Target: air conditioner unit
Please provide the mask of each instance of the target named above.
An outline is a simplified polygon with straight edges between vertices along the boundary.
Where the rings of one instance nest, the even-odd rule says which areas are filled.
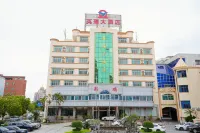
[[[62,58],[62,63],[65,63],[65,57]]]
[[[145,72],[146,71],[142,70],[142,76],[145,76]]]
[[[141,59],[141,64],[144,64],[144,59]]]
[[[143,54],[143,49],[140,49],[140,54]]]

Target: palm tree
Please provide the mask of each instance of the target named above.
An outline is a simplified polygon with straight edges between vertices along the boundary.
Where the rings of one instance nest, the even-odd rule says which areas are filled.
[[[61,103],[65,102],[64,101],[64,99],[62,95],[60,94],[62,93],[56,93],[53,95],[55,102],[56,100],[56,105],[58,105],[58,107],[56,119],[57,119],[57,118],[60,108]]]
[[[189,116],[193,116],[191,115],[196,111],[192,109],[187,109],[187,111],[186,109],[184,113]]]
[[[47,96],[44,96],[42,99],[41,97],[39,101],[42,103],[43,107],[43,112],[45,108],[45,103],[47,100]]]

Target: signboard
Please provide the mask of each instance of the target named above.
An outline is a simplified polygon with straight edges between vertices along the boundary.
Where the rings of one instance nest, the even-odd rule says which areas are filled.
[[[90,26],[101,27],[115,27],[119,28],[120,32],[122,28],[122,24],[121,15],[107,14],[109,13],[105,10],[101,10],[97,13],[99,14],[85,14],[85,29],[86,31],[86,27]]]

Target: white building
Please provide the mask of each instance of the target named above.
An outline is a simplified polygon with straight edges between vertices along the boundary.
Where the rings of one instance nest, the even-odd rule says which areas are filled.
[[[156,117],[159,116],[158,111],[158,92],[156,76],[156,68],[154,46],[154,42],[151,41],[144,43],[135,42],[133,36],[133,31],[122,32],[112,28],[108,24],[112,18],[116,25],[118,21],[113,19],[112,15],[108,15],[105,19],[105,15],[102,17],[100,12],[97,18],[86,19],[86,24],[98,21],[99,23],[105,20],[106,24],[104,25],[99,24],[97,28],[92,28],[88,31],[81,31],[77,29],[72,30],[72,40],[67,40],[61,41],[57,39],[51,39],[48,73],[47,94],[61,93],[64,97],[65,102],[60,105],[59,115],[65,116],[78,117],[85,114],[92,114],[93,117],[98,118],[108,115],[116,115],[117,117],[124,112],[129,115],[134,113],[141,116],[147,116],[152,115]],[[54,101],[49,105],[48,114],[51,116],[55,115],[58,106]],[[121,28],[121,23],[119,27]]]
[[[5,77],[4,79],[3,75],[0,75],[0,96],[3,96],[4,95],[5,81]]]
[[[44,87],[42,87],[38,90],[39,91],[35,93],[34,96],[34,100],[35,102],[39,100],[44,97],[45,97],[46,93],[46,91]]]

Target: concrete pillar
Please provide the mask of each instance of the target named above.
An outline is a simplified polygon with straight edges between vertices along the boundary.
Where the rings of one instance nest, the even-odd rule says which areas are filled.
[[[99,107],[98,108],[98,120],[100,118],[100,114]]]
[[[92,116],[94,120],[94,107],[92,107]]]
[[[118,105],[116,108],[115,115],[118,119],[119,117],[119,110]]]
[[[77,117],[76,116],[76,108],[74,106],[73,111],[73,118]]]

